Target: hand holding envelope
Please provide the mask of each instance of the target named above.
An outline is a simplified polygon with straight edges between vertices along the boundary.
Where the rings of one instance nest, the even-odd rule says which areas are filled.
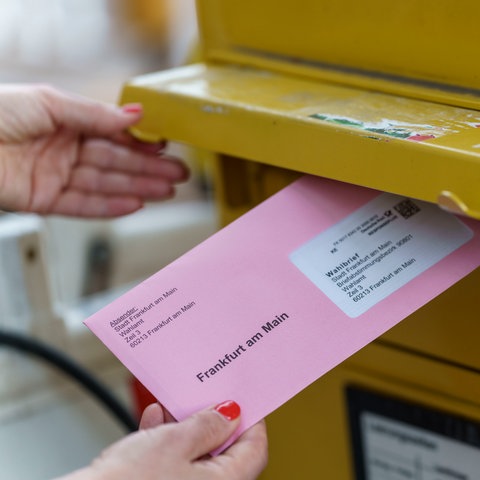
[[[167,423],[173,420],[159,404],[152,404],[145,410],[140,423],[140,431],[132,434],[111,446],[88,467],[62,478],[62,480],[112,480],[120,478],[151,480],[162,478],[169,478],[181,480],[225,480],[255,480],[265,466],[267,459],[267,447],[265,426],[262,421],[244,433],[223,455],[212,458],[206,454],[210,451],[217,448],[231,436],[239,426],[240,408],[235,402],[228,401],[211,408],[206,409],[179,423]]]

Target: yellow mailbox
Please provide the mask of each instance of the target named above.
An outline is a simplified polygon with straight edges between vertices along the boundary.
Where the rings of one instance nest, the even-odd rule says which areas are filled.
[[[216,190],[223,223],[229,222],[305,172],[433,202],[454,212],[480,219],[480,71],[478,64],[480,2],[476,0],[445,1],[405,0],[401,2],[328,0],[198,0],[197,5],[204,62],[135,78],[124,87],[121,102],[143,102],[146,116],[133,132],[143,140],[173,139],[213,153],[217,158]],[[480,334],[477,305],[480,276],[477,270],[308,388],[269,417],[270,463],[262,479],[348,479],[371,480],[406,479],[480,479],[480,353],[477,345]]]

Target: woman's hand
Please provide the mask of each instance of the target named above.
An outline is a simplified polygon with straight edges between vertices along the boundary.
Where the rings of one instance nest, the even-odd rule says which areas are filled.
[[[141,105],[135,104],[127,105],[121,108],[64,93],[46,86],[4,86],[0,87],[0,209],[86,217],[110,217],[130,213],[142,207],[144,201],[170,198],[173,194],[173,185],[188,178],[188,171],[179,160],[161,153],[162,144],[152,145],[139,142],[126,133],[126,129],[139,121],[142,115]]]
[[[181,422],[163,424],[168,418],[160,405],[154,404],[145,411],[140,425],[142,429],[109,447],[91,466],[63,478],[63,480],[200,480],[252,480],[257,478],[267,463],[267,444],[265,424],[261,422],[248,430],[227,449],[216,457],[210,457],[208,453],[220,446],[238,429],[240,410],[235,402],[225,402],[216,407],[202,411]]]

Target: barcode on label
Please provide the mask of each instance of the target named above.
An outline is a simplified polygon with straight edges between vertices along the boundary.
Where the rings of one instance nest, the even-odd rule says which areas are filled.
[[[406,219],[412,216],[421,211],[420,207],[411,200],[410,199],[406,199],[394,206],[394,208],[402,217]]]

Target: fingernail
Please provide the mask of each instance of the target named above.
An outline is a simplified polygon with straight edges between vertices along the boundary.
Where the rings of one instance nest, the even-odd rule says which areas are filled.
[[[235,402],[230,400],[224,402],[217,405],[214,409],[228,420],[230,421],[234,420],[240,416],[241,411],[240,406]]]
[[[141,113],[143,109],[141,104],[137,103],[132,103],[134,104],[128,104],[124,105],[121,107],[123,112],[125,113],[134,114]]]

